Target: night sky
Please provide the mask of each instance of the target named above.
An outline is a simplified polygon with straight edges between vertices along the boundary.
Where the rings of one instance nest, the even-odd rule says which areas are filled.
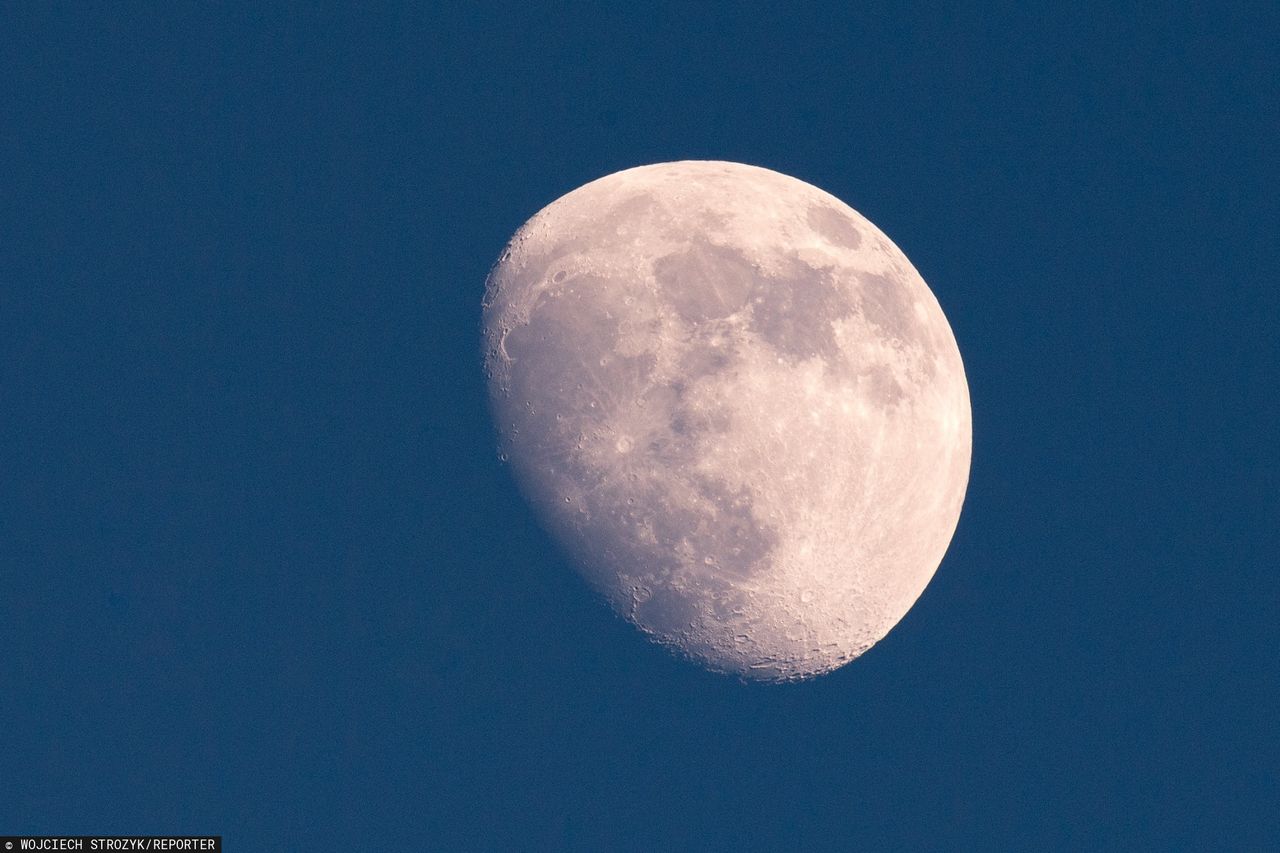
[[[425,4],[410,8],[356,3],[345,11],[259,4],[10,4],[0,19],[0,833],[222,833],[228,850],[563,850],[1274,849],[1280,841],[1280,50],[1280,6],[1252,4],[913,4]],[[923,597],[881,644],[834,674],[792,686],[746,684],[702,671],[648,642],[598,600],[535,522],[498,455],[486,402],[479,329],[484,277],[513,230],[540,208],[587,181],[630,166],[679,159],[725,159],[768,167],[823,187],[868,217],[910,256],[946,311],[967,365],[975,441],[968,498],[951,548]]]

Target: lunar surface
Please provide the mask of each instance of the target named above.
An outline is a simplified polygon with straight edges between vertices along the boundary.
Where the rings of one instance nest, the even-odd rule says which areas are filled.
[[[804,182],[761,168],[725,162],[688,161],[632,168],[591,182],[545,207],[517,232],[489,275],[484,305],[485,361],[502,451],[527,498],[581,571],[619,613],[655,639],[717,671],[768,681],[797,680],[832,670],[865,652],[894,626],[918,598],[940,563],[957,523],[968,479],[972,435],[968,391],[959,350],[938,302],[904,254],[868,220],[834,197]]]

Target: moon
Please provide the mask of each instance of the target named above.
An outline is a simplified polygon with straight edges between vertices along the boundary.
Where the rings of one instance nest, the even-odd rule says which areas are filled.
[[[622,616],[657,641],[717,672],[763,681],[795,681],[828,672],[859,656],[888,633],[919,597],[942,560],[958,521],[970,471],[971,419],[967,381],[955,338],[936,298],[907,258],[876,226],[837,198],[809,184],[763,168],[729,162],[683,161],[627,169],[583,185],[541,210],[515,234],[488,276],[483,306],[485,365],[501,453],[536,513],[584,576]]]

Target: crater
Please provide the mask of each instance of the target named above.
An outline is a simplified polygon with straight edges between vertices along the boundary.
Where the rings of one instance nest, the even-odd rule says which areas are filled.
[[[646,600],[637,602],[633,610],[633,618],[637,625],[662,637],[673,641],[687,635],[701,614],[689,596],[669,587],[662,587],[653,591],[652,595]]]

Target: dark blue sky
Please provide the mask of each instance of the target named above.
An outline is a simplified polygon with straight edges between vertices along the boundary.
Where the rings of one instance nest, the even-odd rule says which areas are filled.
[[[0,19],[0,832],[222,832],[231,850],[341,849],[369,834],[392,850],[1265,849],[1280,840],[1278,716],[1280,278],[1280,14],[1275,3],[1128,5],[938,4],[677,4],[624,11],[465,3],[318,11],[141,4],[95,9],[20,3]],[[917,265],[949,316],[970,375],[975,437],[971,489],[951,551],[919,603],[878,647],[837,673],[802,685],[764,688],[709,675],[652,646],[598,603],[534,523],[498,459],[486,411],[478,332],[483,278],[510,233],[540,207],[590,179],[637,164],[684,158],[734,159],[789,173],[838,195],[883,228]]]

